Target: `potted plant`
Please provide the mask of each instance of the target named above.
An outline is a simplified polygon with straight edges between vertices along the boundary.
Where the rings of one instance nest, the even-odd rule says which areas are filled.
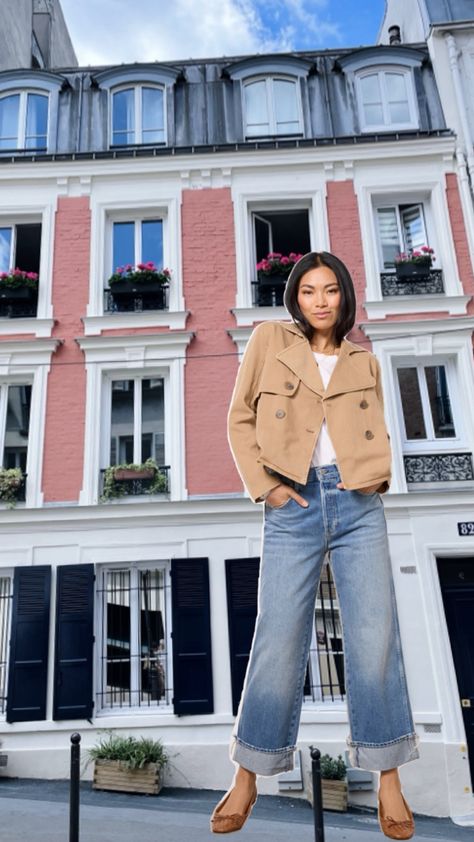
[[[18,499],[18,495],[24,484],[25,476],[21,468],[14,468],[8,469],[0,466],[0,502],[7,502],[8,508],[12,508],[15,506]]]
[[[114,299],[121,300],[139,295],[147,297],[152,296],[158,297],[160,307],[164,307],[165,299],[165,291],[169,285],[172,271],[167,268],[159,269],[150,261],[146,263],[140,263],[135,266],[131,264],[117,267],[115,271],[108,279],[110,291]]]
[[[131,736],[126,737],[114,734],[109,731],[106,739],[99,738],[99,742],[88,750],[89,760],[94,760],[93,789],[133,792],[148,794],[159,794],[163,784],[163,770],[169,760],[169,756],[161,741],[143,737],[139,739]]]
[[[144,463],[122,463],[110,466],[105,469],[103,490],[100,499],[101,502],[113,498],[122,497],[128,493],[127,483],[134,480],[151,480],[150,484],[145,488],[141,489],[141,493],[152,494],[168,491],[168,479],[166,473],[160,470],[155,460],[149,457]]]
[[[397,278],[404,279],[416,279],[428,275],[431,269],[434,256],[434,250],[428,246],[423,246],[419,249],[400,253],[396,255],[394,260]]]
[[[270,252],[267,256],[256,264],[259,282],[264,285],[276,285],[285,283],[291,270],[295,264],[303,255],[290,252],[288,256],[277,252]]]
[[[347,767],[340,753],[336,759],[327,754],[323,754],[320,759],[322,786],[323,809],[339,811],[347,811],[347,800],[348,786],[346,777]]]
[[[36,297],[38,289],[38,274],[34,272],[28,272],[15,268],[8,271],[0,273],[0,299],[16,300],[19,299],[31,299]]]

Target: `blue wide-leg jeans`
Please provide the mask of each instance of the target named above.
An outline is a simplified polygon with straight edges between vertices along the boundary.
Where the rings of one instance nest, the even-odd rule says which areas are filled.
[[[306,509],[292,498],[279,507],[272,507],[265,501],[262,547],[258,588],[258,610],[248,665],[229,750],[231,760],[260,775],[271,776],[294,768],[294,758],[312,630],[315,619],[315,604],[324,557],[328,552],[340,607],[350,734],[346,737],[351,765],[368,770],[382,770],[397,767],[419,757],[419,738],[415,731],[408,693],[401,643],[384,508],[380,492],[367,493],[335,487],[340,478],[337,462],[311,467],[305,484],[290,483],[310,503]]]

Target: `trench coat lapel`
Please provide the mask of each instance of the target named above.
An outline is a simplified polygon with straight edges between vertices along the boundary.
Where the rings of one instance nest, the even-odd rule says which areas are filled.
[[[343,338],[337,360],[326,390],[323,383],[318,366],[315,359],[309,342],[304,335],[297,330],[292,330],[301,338],[295,340],[292,344],[276,354],[277,359],[284,363],[307,387],[320,396],[326,398],[340,393],[368,388],[375,384],[375,378],[368,372],[361,372],[351,359],[354,354],[365,351],[344,338]]]

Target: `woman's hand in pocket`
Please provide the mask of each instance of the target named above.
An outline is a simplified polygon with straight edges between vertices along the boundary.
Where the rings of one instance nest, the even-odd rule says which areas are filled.
[[[298,504],[306,508],[310,504],[297,492],[290,486],[282,483],[270,491],[265,500],[271,508],[282,508],[292,496]]]

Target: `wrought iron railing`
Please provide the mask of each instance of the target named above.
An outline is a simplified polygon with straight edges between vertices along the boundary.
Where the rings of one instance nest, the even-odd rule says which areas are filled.
[[[169,284],[162,284],[152,290],[148,289],[127,291],[119,294],[110,287],[104,289],[104,311],[108,313],[121,312],[138,312],[154,310],[165,310],[169,309]]]
[[[406,481],[410,483],[455,482],[474,480],[473,458],[471,452],[458,452],[454,453],[440,453],[404,455],[404,466]]]
[[[443,273],[441,269],[431,269],[428,274],[419,277],[415,279],[406,279],[398,278],[395,272],[385,272],[380,275],[382,294],[385,297],[390,297],[404,295],[437,294],[441,294],[445,292],[443,278]]]
[[[284,284],[278,283],[272,284],[267,282],[263,284],[259,281],[251,281],[252,291],[252,306],[257,307],[269,306],[274,307],[283,305],[283,297],[285,286]]]
[[[10,295],[8,290],[4,290],[0,291],[0,318],[36,317],[37,313],[37,302],[38,298],[36,290],[31,290],[26,287],[27,295],[20,297],[16,295]]]
[[[330,564],[329,561],[323,565],[315,607],[316,641],[316,648],[311,648],[305,675],[304,694],[305,702],[343,701],[346,691],[342,626],[337,594]]]

